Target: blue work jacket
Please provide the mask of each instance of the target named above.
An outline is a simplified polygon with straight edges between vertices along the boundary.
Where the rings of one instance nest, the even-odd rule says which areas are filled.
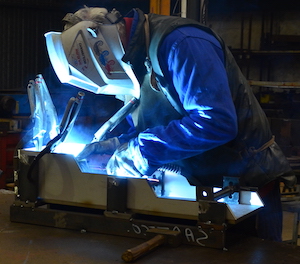
[[[135,8],[129,15],[134,18],[130,41],[123,59],[126,62],[131,64],[141,84],[141,92],[140,105],[132,115],[134,126],[136,130],[129,138],[124,135],[120,137],[121,141],[130,139],[134,162],[141,174],[149,175],[158,168],[166,164],[176,164],[182,167],[185,175],[192,184],[199,185],[222,185],[222,176],[231,176],[240,177],[243,185],[256,186],[261,186],[279,177],[283,177],[290,182],[294,182],[294,177],[289,165],[277,144],[272,140],[272,136],[266,116],[260,106],[231,54],[218,35],[208,28],[192,20],[153,14],[148,14],[150,30],[150,47],[145,41],[145,17],[142,11]],[[150,59],[150,70],[144,64]]]

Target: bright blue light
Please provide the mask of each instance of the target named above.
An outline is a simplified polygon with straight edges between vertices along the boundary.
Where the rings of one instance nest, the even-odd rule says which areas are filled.
[[[196,187],[190,185],[185,177],[181,175],[171,171],[166,170],[168,171],[163,172],[165,173],[164,182],[164,186],[165,190],[163,196],[161,196],[161,191],[159,188],[155,189],[156,194],[158,197],[174,199],[178,199],[178,198],[182,199],[195,201],[196,199]]]
[[[194,125],[201,129],[204,129],[202,128],[204,127],[199,124],[195,122],[194,121]]]
[[[204,118],[209,119],[211,119],[211,116],[207,115],[204,111],[198,111],[199,115]]]
[[[54,153],[70,154],[74,156],[75,157],[83,150],[86,145],[85,144],[77,143],[68,143],[62,142],[55,148]]]
[[[192,133],[187,129],[189,128],[187,128],[182,124],[180,124],[180,126],[185,132],[188,136],[193,136]]]
[[[264,205],[259,196],[256,192],[252,192],[251,195],[251,199],[250,201],[251,205],[264,206]]]

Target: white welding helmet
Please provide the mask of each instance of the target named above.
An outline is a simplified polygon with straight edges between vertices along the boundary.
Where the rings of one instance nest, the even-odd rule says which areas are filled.
[[[124,51],[116,24],[101,24],[90,21],[80,21],[73,26],[62,32],[49,32],[45,34],[47,48],[51,63],[58,77],[62,83],[67,83],[92,92],[97,94],[114,95],[131,95],[138,99],[140,95],[140,86],[130,65],[126,64],[121,60],[124,54]]]

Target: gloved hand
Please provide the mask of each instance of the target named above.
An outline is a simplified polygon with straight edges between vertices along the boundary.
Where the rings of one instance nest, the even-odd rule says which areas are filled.
[[[86,145],[82,152],[81,151],[77,157],[78,160],[81,160],[86,158],[92,154],[103,154],[112,155],[116,149],[117,149],[120,144],[120,143],[117,137],[112,137],[114,138],[110,138],[104,141],[94,142]]]
[[[122,145],[115,151],[113,155],[108,162],[106,169],[109,175],[122,176],[131,176],[140,177],[146,175],[150,175],[158,168],[150,166],[147,160],[142,155],[140,151],[139,146],[136,139],[134,139]]]

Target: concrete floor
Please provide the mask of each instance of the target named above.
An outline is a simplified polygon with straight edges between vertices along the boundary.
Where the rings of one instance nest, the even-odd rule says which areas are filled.
[[[91,233],[83,233],[77,231],[10,222],[9,219],[9,208],[14,199],[13,193],[5,190],[0,190],[0,264],[101,264],[124,263],[121,258],[122,253],[127,249],[140,244],[143,240],[124,237]],[[185,245],[175,248],[163,246],[157,249],[153,252],[138,260],[134,263],[153,264],[153,263],[166,264],[179,263],[182,264],[192,264],[196,263],[207,264],[261,264],[270,263],[274,264],[295,263],[300,263],[300,247],[276,242],[265,241],[255,238],[243,238],[226,251],[215,249]],[[284,226],[283,239],[291,239],[291,230],[292,213],[284,213]]]

